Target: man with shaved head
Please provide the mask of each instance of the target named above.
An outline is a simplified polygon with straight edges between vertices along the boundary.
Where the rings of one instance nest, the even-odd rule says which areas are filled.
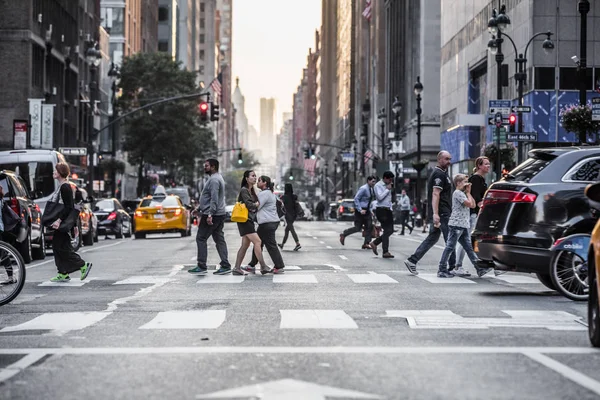
[[[414,253],[404,262],[409,271],[414,275],[418,275],[417,264],[423,257],[437,242],[442,233],[445,241],[448,237],[448,224],[452,209],[452,200],[453,186],[447,170],[451,163],[451,156],[449,152],[445,151],[439,151],[437,158],[437,165],[429,177],[427,184],[428,215],[430,215],[432,220],[427,238],[421,244]],[[443,278],[450,278],[454,277],[445,266],[443,270],[438,270],[438,277]],[[456,256],[454,251],[449,260],[450,270],[454,269],[456,262]]]

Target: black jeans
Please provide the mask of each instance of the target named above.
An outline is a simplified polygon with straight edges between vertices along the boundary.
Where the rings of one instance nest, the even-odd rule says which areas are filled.
[[[408,260],[416,265],[428,251],[436,244],[442,234],[446,243],[447,242],[449,229],[448,224],[450,215],[440,215],[440,227],[435,229],[433,222],[430,224],[429,233],[427,237],[416,250],[414,254],[410,256]],[[449,258],[449,265],[452,270],[456,265],[456,254],[453,249]]]
[[[207,240],[212,235],[218,253],[221,260],[220,265],[225,268],[232,268],[228,260],[228,251],[224,236],[223,230],[225,217],[224,215],[214,216],[212,218],[213,224],[209,225],[207,222],[207,215],[202,215],[198,230],[196,239],[197,245],[197,265],[205,269],[208,255]]]
[[[285,244],[288,238],[290,231],[292,235],[292,236],[296,243],[300,242],[299,241],[297,234],[293,225],[295,221],[292,219],[286,219],[287,224],[286,224],[284,236],[282,243],[282,247]]]
[[[279,222],[272,222],[258,225],[257,233],[261,240],[261,249],[266,246],[268,252],[274,264],[274,267],[280,269],[285,267],[281,254],[278,247],[275,234],[279,226]],[[252,253],[252,258],[250,265],[254,267],[258,264],[258,260],[253,250]]]
[[[362,232],[364,226],[365,235],[364,240],[364,244],[368,244],[371,240],[372,220],[369,210],[364,215],[359,212],[361,211],[355,211],[354,220],[354,226],[344,231],[342,234],[345,237],[351,235],[355,233]]]
[[[409,229],[411,232],[413,229],[413,227],[408,224],[408,223],[410,216],[410,210],[402,210],[401,213],[401,221],[402,227],[401,234],[404,234],[405,232],[405,227]]]
[[[375,211],[376,218],[381,224],[383,230],[383,234],[379,237],[375,239],[373,243],[376,245],[383,244],[383,252],[385,253],[389,252],[389,237],[392,235],[394,226],[393,221],[393,214],[391,210],[383,207],[378,207]]]
[[[84,266],[85,262],[74,250],[71,243],[71,238],[69,234],[55,230],[52,242],[52,247],[56,265],[59,273],[64,274],[69,274],[78,270]]]

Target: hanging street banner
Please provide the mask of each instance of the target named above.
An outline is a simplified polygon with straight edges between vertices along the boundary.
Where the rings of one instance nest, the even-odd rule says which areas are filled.
[[[600,97],[594,97],[596,98],[592,98],[592,121],[600,121]]]
[[[13,120],[13,149],[18,150],[27,149],[27,142],[28,120]]]
[[[53,130],[54,104],[42,104],[42,127],[41,144],[41,148],[46,149],[53,149]]]
[[[354,154],[353,152],[342,152],[341,156],[342,158],[342,162],[354,162],[355,159]]]
[[[42,142],[41,136],[42,126],[42,99],[29,99],[29,111],[31,128],[30,133],[30,146],[33,148],[41,148]]]

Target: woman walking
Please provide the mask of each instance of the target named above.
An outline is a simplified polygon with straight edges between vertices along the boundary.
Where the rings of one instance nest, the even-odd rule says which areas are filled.
[[[294,227],[294,223],[297,217],[296,210],[297,196],[293,193],[293,189],[291,184],[287,183],[284,190],[283,201],[286,212],[285,216],[286,222],[286,227],[283,240],[279,246],[282,250],[288,238],[290,231],[295,242],[297,246],[292,250],[297,251],[301,249],[300,243]]]
[[[259,204],[257,212],[257,219],[258,225],[257,233],[262,242],[261,246],[266,246],[268,252],[274,264],[273,273],[280,274],[284,272],[285,265],[278,247],[275,235],[279,225],[279,219],[277,211],[277,198],[273,191],[273,184],[269,176],[261,176],[258,181],[258,186],[261,191],[258,195],[258,200]],[[258,259],[253,251],[251,261],[249,265],[243,268],[246,272],[255,273],[255,267],[258,262]]]
[[[490,172],[490,160],[486,157],[482,156],[477,158],[475,164],[474,173],[469,177],[468,181],[471,185],[471,194],[475,201],[475,207],[470,209],[469,234],[472,232],[476,224],[479,211],[483,204],[483,198],[487,189],[487,184],[484,177]],[[462,245],[457,255],[456,269],[452,272],[458,276],[470,276],[470,273],[466,270],[462,266],[466,252]]]
[[[246,272],[240,267],[245,256],[247,250],[252,243],[254,247],[253,251],[257,259],[261,266],[261,271],[262,275],[272,272],[265,263],[262,254],[261,245],[261,241],[255,229],[256,213],[259,205],[258,198],[254,189],[257,179],[255,172],[250,169],[244,172],[241,184],[241,189],[237,200],[247,206],[249,216],[247,221],[243,223],[237,223],[238,228],[242,241],[241,247],[238,251],[235,265],[232,271],[233,275],[246,275]]]
[[[53,178],[59,181],[59,187],[51,197],[51,201],[65,205],[64,209],[59,218],[50,225],[54,230],[52,246],[56,265],[58,270],[57,276],[50,279],[53,282],[67,282],[71,280],[69,274],[78,270],[81,272],[81,280],[86,279],[92,267],[92,263],[85,262],[75,251],[72,246],[70,232],[62,232],[59,228],[61,224],[75,208],[73,190],[68,180],[70,173],[69,165],[61,162],[57,164],[53,173]],[[78,235],[77,226],[74,226],[75,235]]]

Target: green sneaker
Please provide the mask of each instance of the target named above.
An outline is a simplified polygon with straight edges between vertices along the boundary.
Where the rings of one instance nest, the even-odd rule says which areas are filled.
[[[58,275],[50,279],[51,282],[68,282],[70,281],[70,277],[68,274],[64,274],[58,273]]]
[[[81,278],[79,279],[83,280],[86,279],[91,269],[93,264],[91,263],[85,263],[83,267],[82,266],[80,270],[81,272]]]
[[[199,266],[195,266],[197,267],[188,270],[188,273],[195,275],[199,275],[202,276],[207,275],[207,268],[203,268]]]

